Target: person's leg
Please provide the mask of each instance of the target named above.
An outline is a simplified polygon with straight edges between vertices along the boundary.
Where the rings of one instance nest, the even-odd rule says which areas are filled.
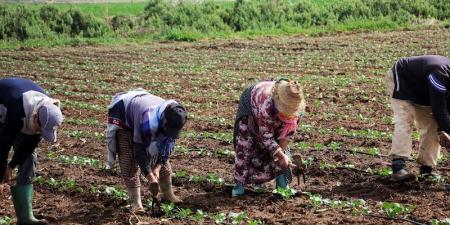
[[[141,198],[140,181],[140,171],[134,159],[133,154],[133,149],[132,136],[131,132],[126,130],[121,129],[116,132],[116,139],[118,155],[121,176],[127,188],[132,204],[132,211],[143,211],[143,207]]]
[[[33,187],[32,183],[35,177],[36,165],[37,159],[37,155],[35,151],[23,162],[19,166],[15,185],[11,189],[12,197],[17,217],[17,224],[44,224],[47,222],[44,220],[39,220],[34,217],[32,209]],[[17,139],[15,144],[14,151],[22,151],[30,149],[35,149],[41,139],[39,135],[30,136],[28,135],[20,135]]]
[[[169,161],[165,162],[167,163],[161,165],[160,174],[160,187],[162,195],[162,199],[166,200],[167,201],[175,203],[179,203],[183,201],[182,200],[174,194],[172,186],[172,172],[171,165]]]
[[[290,168],[286,170],[283,170],[280,175],[276,176],[276,180],[275,178],[276,183],[276,187],[287,188],[288,188],[288,186],[292,181],[292,172]],[[291,152],[289,148],[287,148],[285,152],[285,153],[292,161],[292,157]],[[274,170],[276,171],[276,170],[278,166],[277,164]]]
[[[392,159],[392,166],[393,174],[391,177],[391,181],[399,181],[408,180],[413,178],[405,169],[406,164],[406,160],[411,158],[412,148],[412,126],[414,119],[414,106],[410,103],[406,101],[394,99],[391,99],[392,106],[394,113],[394,132],[392,140],[392,147],[389,155]]]
[[[392,181],[400,181],[410,179],[411,175],[405,169],[406,164],[404,160],[411,158],[412,148],[412,125],[414,121],[414,105],[406,101],[392,98],[393,91],[395,86],[393,74],[391,70],[387,73],[385,79],[387,91],[389,95],[394,116],[394,133],[393,133],[391,150],[389,155],[392,159],[392,164],[391,166],[394,174],[390,177]]]
[[[235,166],[234,164],[235,170],[234,175],[235,181],[235,185],[232,191],[232,196],[234,197],[239,196],[244,194],[244,186],[248,181],[250,160],[248,152],[253,146],[253,138],[250,133],[248,125],[248,117],[244,117],[239,121],[237,121],[237,128],[235,136],[236,141],[235,146]]]
[[[420,134],[420,141],[418,159],[418,163],[421,164],[420,173],[427,175],[431,175],[433,166],[436,166],[438,157],[440,153],[440,148],[438,136],[438,125],[431,112],[431,107],[422,107],[416,106],[416,116],[417,126],[419,130]]]

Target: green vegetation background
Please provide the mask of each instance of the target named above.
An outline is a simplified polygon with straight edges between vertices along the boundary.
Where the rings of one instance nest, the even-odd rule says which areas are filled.
[[[207,38],[218,38],[241,37],[264,35],[300,34],[313,35],[319,33],[358,30],[390,30],[404,28],[411,29],[432,26],[448,27],[450,23],[450,0],[296,0],[208,1],[198,2],[186,1],[178,3],[162,0],[150,0],[146,2],[126,3],[91,3],[69,4],[58,3],[48,4],[0,4],[0,48],[15,48],[23,46],[33,47],[44,46],[89,44],[114,44],[160,40],[190,41]]]

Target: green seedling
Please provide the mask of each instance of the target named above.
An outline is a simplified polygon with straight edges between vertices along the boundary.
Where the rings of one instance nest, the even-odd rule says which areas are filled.
[[[249,219],[248,221],[247,219],[247,224],[250,225],[260,225],[264,223],[260,220],[254,219]]]
[[[40,176],[39,176],[35,178],[34,182],[39,184],[42,185],[46,183],[46,181],[44,177]]]
[[[404,205],[399,203],[391,202],[383,202],[381,206],[382,209],[388,217],[393,218],[401,214],[409,214],[415,207],[416,206],[410,205]]]
[[[186,208],[180,208],[176,214],[175,215],[176,218],[183,220],[190,218],[192,214],[192,210],[188,208],[184,209]]]
[[[376,171],[376,174],[383,177],[390,176],[392,173],[392,169],[390,167],[386,167],[381,169],[380,169]]]
[[[444,184],[448,182],[448,177],[440,175],[433,175],[435,176],[431,176],[431,181],[432,181],[439,184]]]
[[[306,159],[302,159],[302,165],[303,165],[307,168],[313,164],[314,160],[312,157],[310,157]]]
[[[446,219],[439,220],[435,219],[432,219],[431,224],[432,225],[450,225],[450,218],[446,218]]]
[[[325,146],[323,144],[319,143],[315,143],[313,146],[313,148],[317,150],[318,151],[319,151],[323,150]]]
[[[105,193],[119,199],[126,200],[130,199],[126,191],[118,189],[119,188],[107,186],[105,189]]]
[[[162,203],[161,205],[161,209],[165,215],[171,217],[173,215],[173,211],[175,208],[175,204],[173,203]]]
[[[58,180],[57,180],[53,178],[49,178],[51,179],[47,180],[47,184],[49,184],[51,186],[57,186],[59,184]]]
[[[205,220],[208,216],[208,214],[202,210],[201,209],[197,209],[196,213],[193,216],[193,220],[197,222],[201,222]]]
[[[333,141],[329,144],[329,148],[334,152],[335,152],[341,148],[341,144],[342,143]]]
[[[190,150],[188,147],[181,145],[176,145],[175,149],[175,153],[176,152],[184,154],[188,153]]]
[[[246,219],[248,218],[246,213],[244,212],[237,213],[233,212],[232,211],[229,215],[229,218],[231,218],[232,224],[238,224],[238,225],[243,223],[245,220]]]
[[[335,209],[342,209],[346,206],[346,202],[345,201],[337,200],[331,200],[328,205],[332,208]]]
[[[225,222],[226,218],[226,214],[225,213],[217,212],[219,213],[215,214],[214,218],[214,222],[217,224],[223,224]]]
[[[378,148],[374,147],[368,149],[368,154],[370,154],[372,156],[379,156],[380,154],[380,152]]]
[[[335,169],[336,167],[336,165],[330,164],[325,162],[321,162],[319,167],[321,171],[322,170],[326,170]]]
[[[13,220],[9,217],[7,216],[3,216],[5,217],[0,217],[0,225],[11,225],[13,224]]]
[[[208,174],[206,178],[208,182],[210,182],[214,184],[221,185],[223,185],[225,181],[216,174]]]
[[[228,149],[219,149],[217,152],[217,153],[219,156],[220,157],[229,157],[233,156],[234,158],[235,152]]]
[[[183,170],[178,170],[180,171],[176,171],[174,175],[175,178],[184,178],[188,176],[188,172]]]
[[[355,168],[355,165],[351,164],[344,164],[343,166],[344,168],[353,169]]]
[[[355,215],[366,215],[370,213],[370,209],[369,208],[366,204],[366,201],[362,199],[354,199],[356,200],[352,200],[348,201],[348,204],[352,211],[352,214]]]
[[[310,196],[310,201],[311,205],[315,208],[318,208],[321,204],[322,206],[323,200],[323,199],[321,195],[319,194],[314,194]]]
[[[206,179],[204,176],[198,175],[191,175],[189,179],[189,181],[191,181],[195,183],[201,183],[207,180]]]
[[[297,192],[295,190],[288,187],[288,188],[277,187],[273,192],[274,194],[278,194],[279,195],[284,199],[291,199]]]
[[[93,194],[97,194],[101,192],[100,191],[98,187],[91,185],[90,184],[89,191],[89,192]]]
[[[307,149],[311,148],[310,144],[306,142],[299,142],[297,145],[297,147],[301,150],[309,150]]]

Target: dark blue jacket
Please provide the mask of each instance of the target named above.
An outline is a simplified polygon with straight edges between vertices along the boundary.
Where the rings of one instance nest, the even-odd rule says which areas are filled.
[[[439,130],[450,133],[450,122],[448,102],[450,99],[450,58],[436,55],[426,55],[422,56],[411,57],[399,59],[392,69],[394,76],[394,81],[395,85],[394,92],[392,97],[397,99],[406,100],[422,106],[431,106],[433,115],[439,126]]]
[[[8,78],[0,79],[0,105],[4,110],[6,107],[6,118],[0,118],[0,181],[3,181],[5,169],[6,169],[8,154],[16,138],[21,132],[23,125],[23,118],[25,118],[25,111],[23,105],[23,94],[28,91],[36,91],[47,95],[43,89],[32,81],[27,79],[14,77],[12,78]],[[14,155],[9,165],[13,168],[25,161],[26,158],[31,155],[39,142],[40,138],[33,137],[32,140],[38,140],[31,143],[25,143],[15,151]]]

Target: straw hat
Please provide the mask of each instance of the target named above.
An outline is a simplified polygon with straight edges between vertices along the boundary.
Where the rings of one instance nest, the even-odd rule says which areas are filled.
[[[276,82],[273,89],[273,97],[275,106],[278,111],[288,116],[295,116],[304,111],[306,104],[302,88],[298,82],[291,80],[283,79]]]

